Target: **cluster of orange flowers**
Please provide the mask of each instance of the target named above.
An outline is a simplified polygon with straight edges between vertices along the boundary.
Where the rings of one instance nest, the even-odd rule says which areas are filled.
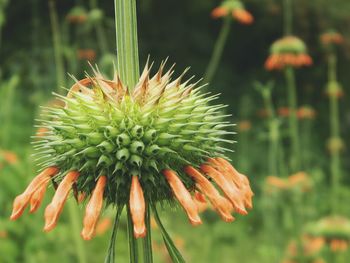
[[[270,55],[267,59],[265,63],[265,68],[268,70],[280,70],[285,68],[289,66],[297,68],[304,66],[310,66],[313,62],[311,57],[307,53],[306,46],[302,40],[294,36],[286,36],[274,42],[271,47]]]
[[[326,46],[329,45],[340,45],[344,43],[344,38],[341,34],[337,32],[332,30],[333,31],[331,31],[321,34],[320,39],[322,44]]]
[[[302,257],[307,258],[309,258],[307,262],[316,263],[325,263],[325,262],[319,255],[321,251],[324,247],[325,245],[325,241],[323,238],[317,237],[313,237],[308,235],[304,235],[301,239],[301,252],[298,243],[294,240],[290,242],[287,248],[287,252],[286,259],[281,262],[284,263],[297,263],[299,262],[298,258],[302,255]]]
[[[298,119],[314,119],[316,116],[316,111],[310,106],[306,106],[306,105],[298,108],[296,114]],[[291,113],[290,109],[287,107],[282,107],[278,108],[277,112],[280,117],[288,117]]]
[[[225,160],[221,158],[210,158],[207,163],[200,166],[200,171],[191,166],[184,167],[184,171],[196,181],[196,186],[202,193],[196,192],[197,199],[204,200],[204,197],[197,197],[204,195],[208,198],[214,208],[224,221],[231,222],[234,218],[231,213],[234,211],[244,215],[248,214],[246,208],[251,209],[253,192],[251,190],[249,182],[245,176],[239,173]],[[49,167],[35,177],[23,193],[14,199],[13,211],[10,219],[15,220],[22,215],[26,207],[30,204],[30,213],[34,213],[39,207],[44,197],[48,185],[52,177],[56,176],[60,171],[58,167]],[[45,211],[45,222],[44,231],[51,231],[56,225],[70,191],[80,174],[78,171],[70,171],[63,179],[59,185],[51,202],[47,207]],[[91,239],[95,233],[98,220],[103,204],[103,195],[107,180],[106,176],[100,176],[86,208],[85,216],[83,222],[84,227],[81,233],[82,237],[87,240]],[[197,204],[193,200],[190,193],[185,187],[175,172],[167,168],[163,173],[172,189],[175,196],[185,210],[192,225],[198,225],[202,223],[200,218]],[[130,209],[134,226],[134,233],[135,237],[144,237],[146,234],[146,228],[143,215],[145,210],[145,202],[141,185],[137,176],[133,176],[130,191]],[[221,196],[219,192],[203,174],[210,176],[224,193],[225,197]]]
[[[286,191],[298,188],[302,190],[303,191],[307,191],[311,189],[312,183],[310,178],[309,175],[304,172],[298,172],[286,178],[282,178],[275,176],[268,176],[266,179],[267,192],[272,192],[279,191],[283,190]]]
[[[210,15],[214,18],[218,18],[225,17],[231,14],[233,18],[237,20],[239,23],[248,25],[253,23],[254,22],[254,18],[251,13],[247,11],[244,7],[242,3],[236,0],[225,0],[220,6],[213,9]]]
[[[315,118],[317,114],[317,113],[312,107],[308,105],[305,105],[298,108],[296,114],[298,119],[303,120],[311,120]],[[291,110],[287,107],[280,107],[277,109],[277,113],[279,117],[289,117],[291,113]],[[264,109],[260,109],[259,111],[258,109],[257,115],[262,118],[265,118],[271,116],[271,114],[268,110]]]
[[[343,252],[349,249],[350,241],[350,222],[347,218],[340,216],[331,216],[320,219],[319,221],[309,224],[306,228],[308,234],[314,238],[323,240],[323,245],[328,247],[332,252]]]

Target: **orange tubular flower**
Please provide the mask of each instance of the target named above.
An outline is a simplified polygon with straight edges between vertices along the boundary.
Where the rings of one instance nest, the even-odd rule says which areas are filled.
[[[179,202],[186,212],[191,223],[194,226],[202,224],[202,222],[199,216],[198,212],[198,208],[196,204],[193,200],[189,192],[186,188],[182,182],[178,177],[174,171],[167,169],[163,171],[163,173],[167,180],[174,194]]]
[[[242,199],[242,195],[241,195],[239,190],[236,186],[232,180],[226,178],[223,174],[212,167],[208,165],[202,164],[200,168],[202,172],[206,174],[214,180],[224,193],[226,197],[230,200],[237,213],[244,215],[247,215],[247,212],[244,206],[244,203]]]
[[[100,176],[98,180],[95,188],[93,192],[90,200],[87,206],[83,223],[84,227],[81,233],[81,237],[82,236],[84,240],[89,240],[93,237],[98,220],[102,209],[103,203],[103,198],[105,186],[106,186],[107,178],[106,176]]]
[[[227,8],[223,7],[217,7],[212,10],[211,15],[214,18],[218,18],[223,17],[228,15],[229,11]]]
[[[232,12],[233,17],[237,19],[240,23],[247,25],[252,24],[254,20],[253,16],[247,11],[245,9],[241,9],[237,8],[238,9],[234,9]]]
[[[46,192],[47,187],[50,181],[49,179],[43,183],[40,187],[40,188],[35,191],[32,196],[30,200],[30,213],[32,213],[36,212],[38,208],[39,208],[42,201]]]
[[[216,188],[212,185],[208,179],[203,176],[200,172],[191,166],[185,166],[184,171],[196,181],[196,185],[199,190],[204,194],[207,196],[214,208],[219,214],[224,221],[228,222],[232,222],[235,218],[230,214],[233,210],[233,208],[230,202],[225,198],[220,195]]]
[[[130,192],[130,198],[129,202],[131,215],[134,227],[134,234],[135,238],[140,238],[145,237],[146,233],[145,218],[145,201],[142,188],[139,181],[138,176],[134,175],[132,178],[132,180]]]
[[[51,231],[56,225],[58,219],[63,209],[63,207],[65,203],[72,186],[76,181],[78,178],[80,174],[76,171],[70,171],[63,179],[61,183],[59,185],[56,191],[51,203],[46,207],[45,214],[45,222],[44,231],[47,232]]]
[[[53,166],[53,167],[46,168],[45,170],[35,177],[22,194],[17,196],[14,201],[13,205],[13,209],[12,213],[10,217],[11,220],[15,220],[19,218],[20,217],[31,200],[32,197],[36,191],[40,190],[40,189],[43,185],[47,185],[47,183],[50,179],[50,178],[54,176],[59,172],[58,168]]]
[[[240,173],[226,160],[220,157],[219,157],[215,160],[222,165],[215,168],[217,168],[217,169],[228,176],[236,185],[241,191],[242,194],[244,198],[244,203],[247,209],[252,209],[253,205],[252,204],[252,198],[254,194],[251,189],[249,181],[246,176]],[[208,161],[211,162],[211,159]]]

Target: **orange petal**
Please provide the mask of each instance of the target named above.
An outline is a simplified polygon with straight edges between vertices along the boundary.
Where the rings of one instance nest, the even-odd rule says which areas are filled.
[[[235,219],[234,218],[231,214],[233,208],[230,202],[225,198],[220,195],[216,188],[212,185],[208,179],[204,177],[201,173],[191,166],[185,166],[184,171],[189,175],[196,181],[196,185],[199,190],[207,196],[214,208],[219,214],[224,221],[229,222],[233,221]]]
[[[243,197],[244,195],[230,179],[226,179],[224,175],[212,167],[208,165],[202,164],[200,168],[202,172],[206,174],[211,177],[222,190],[227,198],[229,199],[237,212],[243,215],[247,215],[248,214],[244,206]]]
[[[138,176],[133,176],[132,179],[130,193],[130,198],[129,203],[131,215],[134,227],[134,234],[135,238],[140,238],[145,237],[146,233],[145,218],[145,201],[142,188],[139,181]]]
[[[35,191],[36,191],[52,177],[57,174],[60,170],[56,167],[55,166],[47,168],[34,178],[28,186],[24,192],[16,197],[13,203],[13,208],[12,213],[10,217],[11,220],[15,220],[19,218],[21,216]]]
[[[206,203],[206,200],[205,195],[204,195],[200,192],[199,191],[195,191],[194,197],[197,201],[202,203]]]
[[[253,208],[252,203],[252,198],[255,194],[252,192],[248,178],[244,175],[238,172],[229,162],[222,158],[219,157],[214,159],[214,163],[211,158],[207,161],[212,164],[213,164],[216,169],[228,176],[232,179],[232,180],[237,186],[244,194],[245,198],[244,199],[245,207],[249,209]],[[217,165],[219,163],[222,165]]]
[[[106,176],[100,176],[98,180],[95,188],[93,192],[90,200],[86,207],[86,208],[85,216],[83,222],[84,227],[81,233],[81,237],[82,236],[84,240],[89,240],[93,237],[98,220],[103,204],[103,197],[105,186],[106,186],[107,178]]]
[[[227,8],[221,7],[217,7],[213,9],[211,13],[211,16],[214,18],[224,17],[224,16],[228,15],[228,11]]]
[[[38,208],[39,208],[42,201],[46,192],[47,187],[50,181],[49,177],[48,180],[44,183],[41,186],[41,187],[34,192],[30,200],[30,213],[32,213],[36,212]]]
[[[238,171],[226,160],[220,157],[215,158],[215,160],[222,165],[218,166],[220,167],[216,167],[219,171],[224,172],[225,172],[225,175],[229,176],[233,182],[237,185],[238,188],[241,188],[243,183],[242,180],[242,179]]]
[[[197,226],[195,225],[200,225],[202,222],[199,216],[198,212],[198,208],[196,204],[193,200],[189,192],[174,171],[167,169],[163,171],[163,172],[174,194],[179,202],[186,212],[189,219],[192,225]]]
[[[59,185],[53,198],[51,203],[46,207],[45,214],[45,222],[44,231],[47,232],[52,230],[56,225],[58,219],[63,209],[63,207],[70,191],[73,184],[77,179],[79,175],[79,171],[71,171],[67,173],[67,174]]]

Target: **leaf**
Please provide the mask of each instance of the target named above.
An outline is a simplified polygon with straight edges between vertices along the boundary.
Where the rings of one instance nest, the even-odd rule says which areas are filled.
[[[152,208],[154,215],[156,221],[161,231],[163,238],[165,244],[169,254],[171,258],[174,263],[185,263],[185,261],[181,254],[174,244],[172,240],[164,227],[161,222],[156,208],[154,204],[152,204]]]

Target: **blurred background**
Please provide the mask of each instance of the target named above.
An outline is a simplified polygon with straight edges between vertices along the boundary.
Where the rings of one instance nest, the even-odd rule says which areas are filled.
[[[223,223],[210,207],[203,205],[203,226],[192,228],[182,213],[168,208],[163,214],[164,222],[178,247],[188,262],[221,262],[264,263],[279,262],[346,263],[350,255],[348,247],[350,238],[350,209],[347,203],[350,197],[349,152],[346,146],[350,144],[350,94],[348,84],[350,80],[350,0],[245,0],[243,8],[255,18],[253,23],[242,23],[235,17],[230,18],[230,27],[225,37],[226,18],[213,18],[212,10],[222,5],[223,1],[205,0],[138,0],[139,43],[141,68],[149,57],[158,64],[168,56],[169,65],[176,62],[176,72],[182,72],[186,67],[192,66],[188,77],[195,74],[199,80],[213,63],[213,52],[222,53],[207,90],[214,93],[221,93],[219,103],[228,104],[227,113],[232,114],[231,121],[237,123],[234,150],[230,157],[236,168],[248,175],[255,193],[253,210],[246,217],[238,216],[233,224]],[[100,219],[96,238],[88,242],[81,241],[79,236],[83,208],[66,207],[57,228],[47,235],[42,232],[44,206],[35,214],[21,218],[17,223],[8,221],[13,198],[22,191],[37,171],[32,153],[31,136],[38,134],[34,121],[40,114],[39,105],[54,105],[52,92],[62,92],[61,86],[68,88],[74,83],[67,72],[81,79],[91,69],[87,61],[98,64],[101,71],[111,78],[116,54],[113,1],[83,0],[70,1],[42,0],[15,1],[0,0],[0,263],[21,262],[31,263],[52,262],[103,262],[111,232],[114,210],[106,211]],[[285,35],[285,18],[289,13],[293,18],[291,25],[293,34],[304,41],[313,64],[303,68],[286,67],[293,71],[297,96],[297,110],[294,115],[287,87],[291,82],[282,70],[266,70],[265,60],[275,51],[269,49],[271,44]],[[128,262],[128,256],[126,223],[124,219],[121,225],[116,247],[118,262]],[[171,262],[158,231],[154,226],[153,245],[156,262]],[[300,149],[293,153],[293,140],[289,134],[295,116]],[[297,169],[292,168],[289,161],[298,157],[301,161]],[[54,192],[50,188],[46,202]],[[283,8],[290,1],[291,9]]]

